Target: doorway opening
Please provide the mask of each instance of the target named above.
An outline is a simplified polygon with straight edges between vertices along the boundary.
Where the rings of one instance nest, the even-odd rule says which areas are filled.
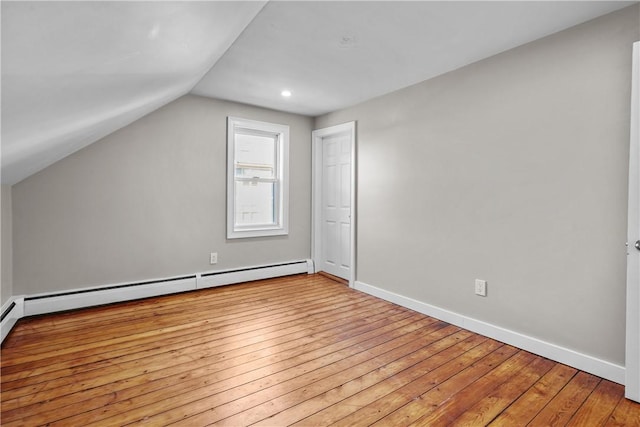
[[[316,272],[324,272],[345,280],[353,288],[355,280],[356,192],[356,156],[355,121],[339,125],[313,131],[312,135],[313,165],[312,249],[312,257]]]

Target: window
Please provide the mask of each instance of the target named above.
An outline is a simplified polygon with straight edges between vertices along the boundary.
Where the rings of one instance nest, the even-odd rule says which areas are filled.
[[[228,117],[227,214],[227,238],[237,238],[267,236],[288,234],[288,156],[289,126],[236,118]]]

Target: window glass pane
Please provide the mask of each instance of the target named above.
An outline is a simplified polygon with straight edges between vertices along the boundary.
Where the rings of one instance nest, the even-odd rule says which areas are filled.
[[[262,225],[273,225],[277,223],[274,206],[275,194],[275,184],[271,182],[245,181],[235,181],[235,224],[239,226]]]
[[[235,144],[235,177],[242,177],[275,178],[276,170],[276,138],[271,135],[254,135],[237,133]]]

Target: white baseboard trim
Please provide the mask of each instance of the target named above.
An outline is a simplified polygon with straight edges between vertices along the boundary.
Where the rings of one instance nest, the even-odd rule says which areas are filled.
[[[618,365],[557,345],[460,314],[370,285],[360,281],[355,281],[355,289],[449,323],[547,358],[570,366],[617,383],[624,385],[625,381],[625,367]]]
[[[0,326],[1,336],[0,343],[4,340],[19,319],[23,317],[83,308],[189,291],[198,289],[290,275],[304,273],[313,274],[313,264],[311,260],[301,260],[268,265],[263,265],[193,274],[185,276],[150,280],[149,281],[101,286],[15,297],[11,297],[2,307]]]

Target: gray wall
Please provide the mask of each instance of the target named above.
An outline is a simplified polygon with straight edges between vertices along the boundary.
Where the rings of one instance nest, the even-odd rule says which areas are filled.
[[[185,96],[13,186],[14,252],[14,294],[29,294],[97,285],[165,277],[218,269],[310,258],[310,135],[313,122],[311,118],[194,96]],[[290,232],[287,236],[226,241],[226,119],[228,115],[290,125]],[[218,251],[219,263],[215,266],[209,265],[209,252]]]
[[[317,119],[316,129],[356,119],[358,136],[358,233],[357,280],[622,365],[624,365],[625,319],[625,251],[632,42],[640,39],[638,6],[633,6],[411,87]],[[488,280],[488,298],[474,295],[474,278]]]
[[[11,186],[7,185],[1,185],[0,206],[1,223],[0,236],[1,245],[0,268],[1,273],[0,276],[1,280],[0,293],[0,304],[4,304],[13,293],[12,280],[12,190]]]

